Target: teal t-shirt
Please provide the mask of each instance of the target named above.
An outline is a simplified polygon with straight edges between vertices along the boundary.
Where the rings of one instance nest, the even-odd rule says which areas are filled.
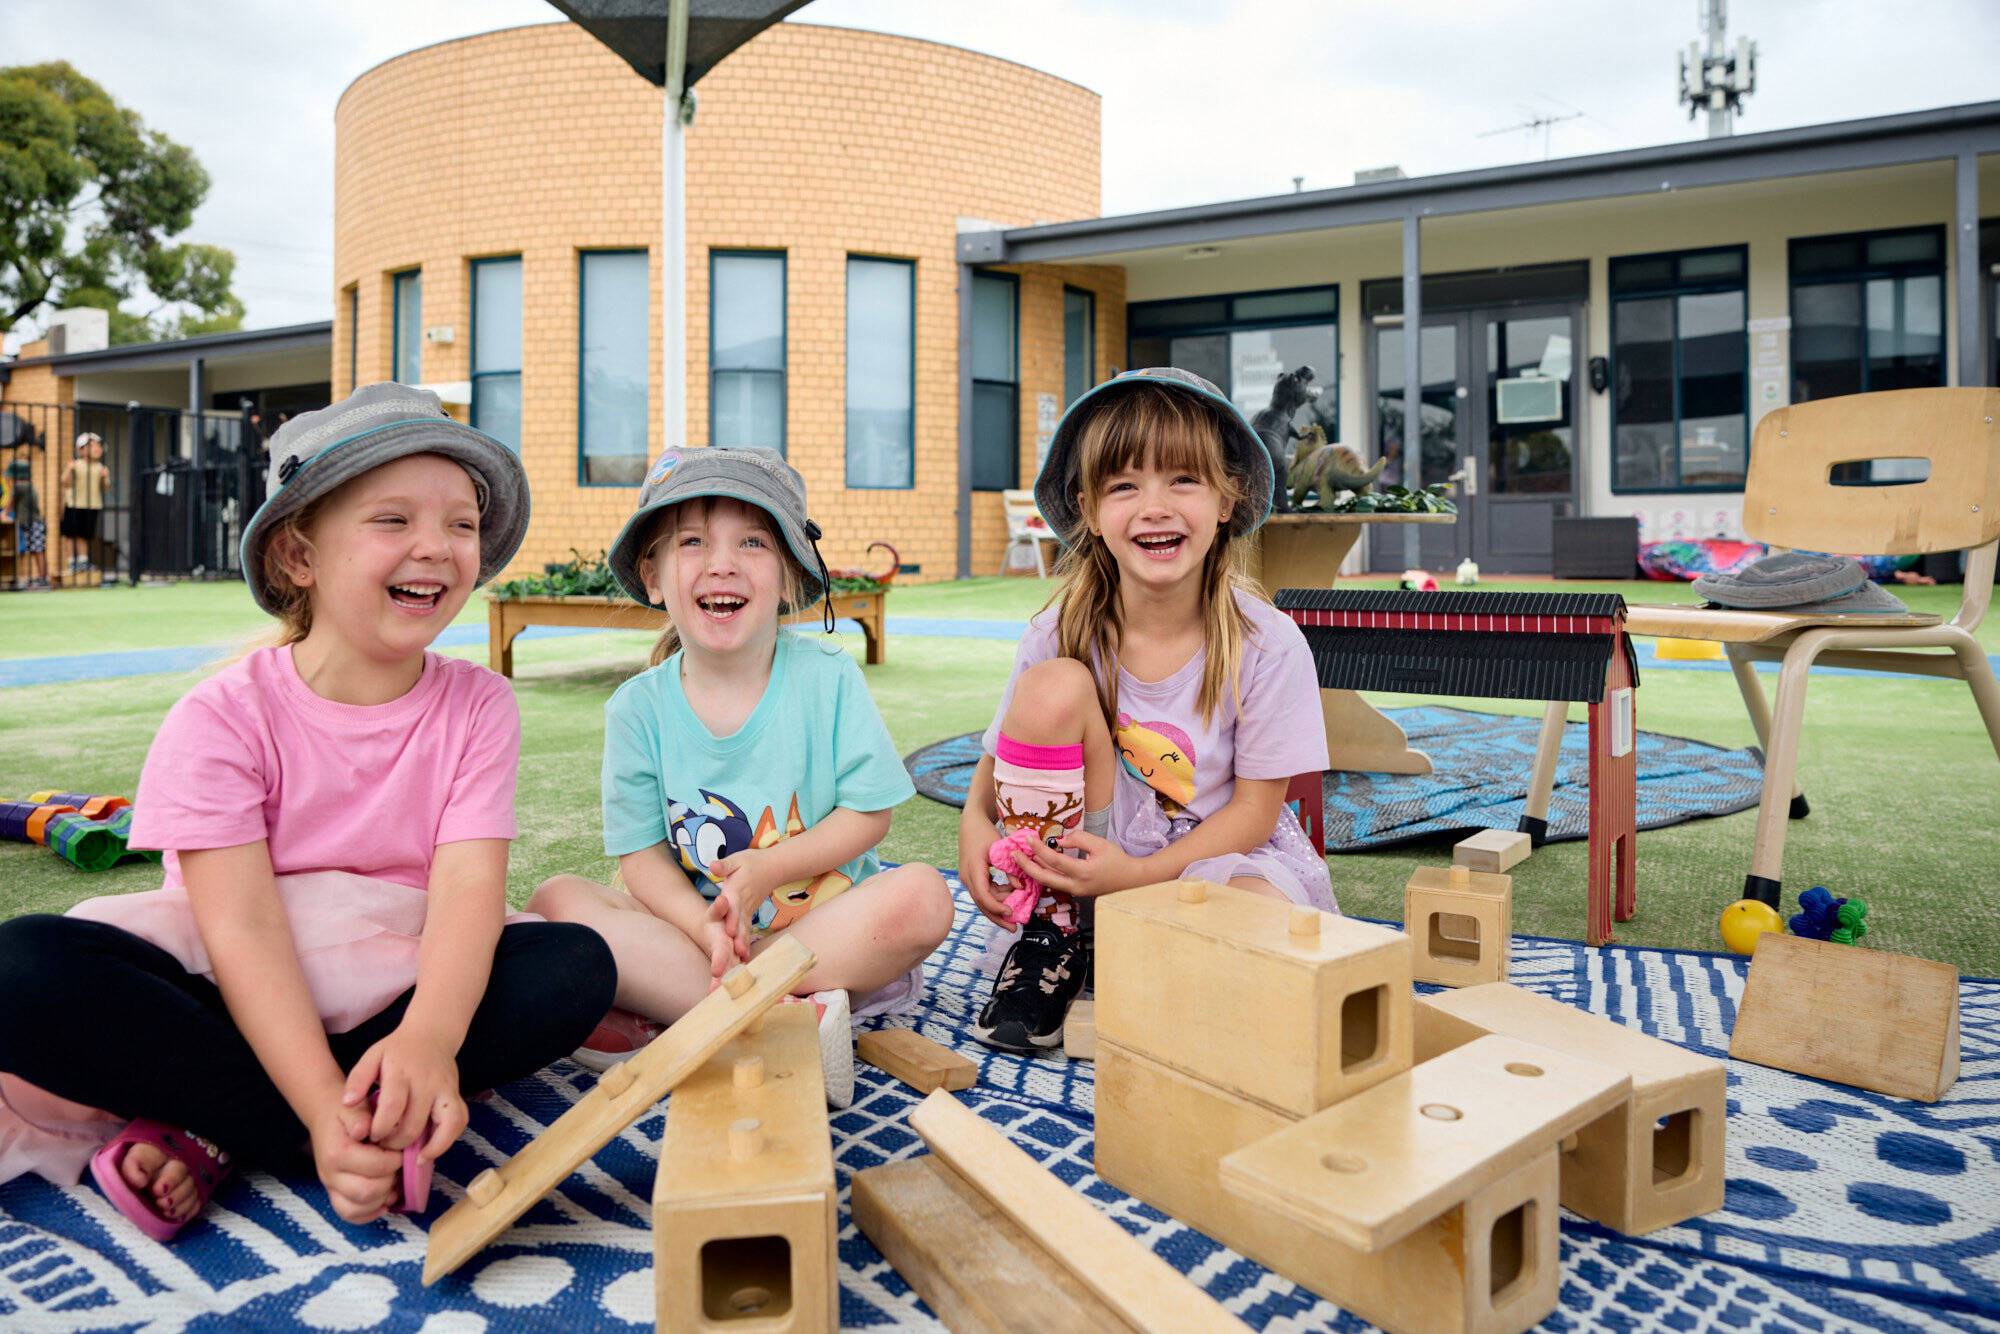
[[[719,891],[706,869],[721,857],[782,840],[812,827],[839,806],[867,813],[894,807],[915,792],[854,660],[838,642],[779,631],[767,690],[747,720],[733,735],[717,738],[693,712],[682,690],[680,652],[623,684],[608,701],[601,787],[605,852],[617,857],[664,842],[671,843],[694,885],[709,899]],[[776,931],[880,868],[872,850],[825,874],[778,889],[760,910],[755,926]]]

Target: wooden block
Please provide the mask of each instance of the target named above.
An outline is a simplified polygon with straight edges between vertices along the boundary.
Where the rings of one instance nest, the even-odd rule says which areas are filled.
[[[1758,938],[1729,1050],[1732,1058],[1903,1098],[1935,1103],[1956,1081],[1960,1063],[1958,970],[1947,964],[1866,948],[1767,932]]]
[[[1214,1300],[1060,1180],[1043,1169],[991,1125],[943,1091],[935,1091],[909,1114],[909,1122],[931,1149],[984,1196],[1137,1330],[1240,1331],[1243,1326]]]
[[[1074,1002],[1066,1018],[1064,1029],[1064,1050],[1067,1057],[1073,1060],[1094,1061],[1096,1046],[1095,1003],[1091,998]]]
[[[677,1088],[669,1104],[652,1202],[657,1327],[664,1330],[719,1331],[750,1327],[773,1334],[829,1334],[839,1328],[836,1193],[815,1013],[803,1005],[776,1008],[759,1036],[741,1035],[715,1053]]]
[[[1128,1331],[1134,1328],[936,1155],[928,1155],[861,1171],[851,1179],[851,1211],[856,1224],[953,1334],[1011,1334],[1028,1329],[1053,1334],[1092,1334],[1107,1330]]]
[[[1575,1147],[1562,1153],[1561,1202],[1572,1211],[1633,1236],[1719,1209],[1724,1199],[1725,1071],[1723,1064],[1603,1018],[1502,982],[1417,999],[1415,1010],[1415,1056],[1421,1063],[1487,1034],[1510,1036],[1613,1066],[1632,1077],[1632,1097],[1577,1132]]]
[[[1217,1168],[1223,1156],[1292,1125],[1291,1119],[1105,1041],[1099,1047],[1096,1077],[1096,1166],[1099,1177],[1201,1231],[1290,1280],[1387,1329],[1418,1334],[1507,1334],[1530,1327],[1555,1309],[1559,1279],[1555,1152],[1551,1149],[1374,1256],[1313,1235],[1290,1220],[1230,1194],[1221,1185]]]
[[[927,1093],[937,1089],[960,1090],[971,1087],[976,1081],[977,1067],[974,1062],[911,1030],[892,1028],[859,1033],[856,1038],[856,1055],[862,1060],[883,1070],[912,1088]]]
[[[1477,1039],[1224,1157],[1219,1167],[1223,1188],[1356,1250],[1376,1254],[1525,1163],[1553,1149],[1570,1134],[1630,1097],[1630,1075],[1592,1061],[1512,1038],[1490,1036]]]
[[[499,1236],[518,1217],[562,1181],[601,1146],[636,1120],[747,1024],[782,997],[812,967],[813,955],[802,944],[785,936],[741,970],[751,983],[740,997],[718,987],[657,1039],[620,1065],[631,1076],[616,1093],[600,1082],[529,1145],[497,1170],[502,1189],[485,1202],[469,1197],[458,1202],[431,1226],[423,1279],[426,1286],[452,1271]]]
[[[1505,980],[1511,953],[1511,876],[1478,872],[1457,864],[1449,868],[1419,867],[1407,882],[1405,894],[1405,928],[1412,942],[1414,980],[1451,986],[1464,986]]]
[[[1504,873],[1529,856],[1532,850],[1532,839],[1527,833],[1487,828],[1455,844],[1453,862],[1473,870],[1490,873]]]
[[[1408,1069],[1410,1058],[1411,952],[1409,938],[1397,931],[1326,914],[1312,933],[1293,930],[1292,905],[1243,890],[1197,882],[1170,882],[1109,895],[1097,901],[1096,1016],[1098,1036],[1294,1117],[1308,1114]]]

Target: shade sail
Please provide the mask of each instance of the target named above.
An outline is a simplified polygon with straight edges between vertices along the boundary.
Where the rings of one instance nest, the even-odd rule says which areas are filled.
[[[634,70],[657,86],[664,86],[668,20],[668,0],[550,0],[553,6],[626,61]],[[806,4],[810,0],[690,0],[684,87],[691,87],[708,71],[764,29]]]

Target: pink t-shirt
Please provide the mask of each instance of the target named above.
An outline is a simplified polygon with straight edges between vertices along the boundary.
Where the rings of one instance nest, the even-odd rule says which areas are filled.
[[[339,870],[424,890],[436,846],[462,840],[515,838],[514,800],[520,731],[517,704],[507,680],[471,662],[427,653],[419,682],[403,697],[382,705],[356,706],[325,700],[303,683],[288,646],[256,650],[198,685],[171,708],[152,743],[136,795],[131,847],[165,850],[166,888],[182,885],[176,850],[228,847],[265,839],[275,875]]]

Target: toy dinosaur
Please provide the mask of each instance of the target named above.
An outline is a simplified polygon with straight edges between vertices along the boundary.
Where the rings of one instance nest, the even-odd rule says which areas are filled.
[[[1293,454],[1292,441],[1302,433],[1291,424],[1297,410],[1316,398],[1320,391],[1312,383],[1316,372],[1308,365],[1301,365],[1277,377],[1269,404],[1252,419],[1251,426],[1269,453],[1274,479],[1287,479]],[[1274,509],[1282,512],[1292,508],[1290,493],[1283,484],[1274,486]]]
[[[1386,459],[1378,459],[1372,466],[1364,464],[1358,452],[1348,446],[1328,443],[1322,428],[1316,422],[1302,430],[1286,480],[1294,508],[1305,508],[1308,496],[1317,492],[1317,509],[1328,510],[1337,494],[1343,491],[1359,493],[1368,491],[1386,466]]]

